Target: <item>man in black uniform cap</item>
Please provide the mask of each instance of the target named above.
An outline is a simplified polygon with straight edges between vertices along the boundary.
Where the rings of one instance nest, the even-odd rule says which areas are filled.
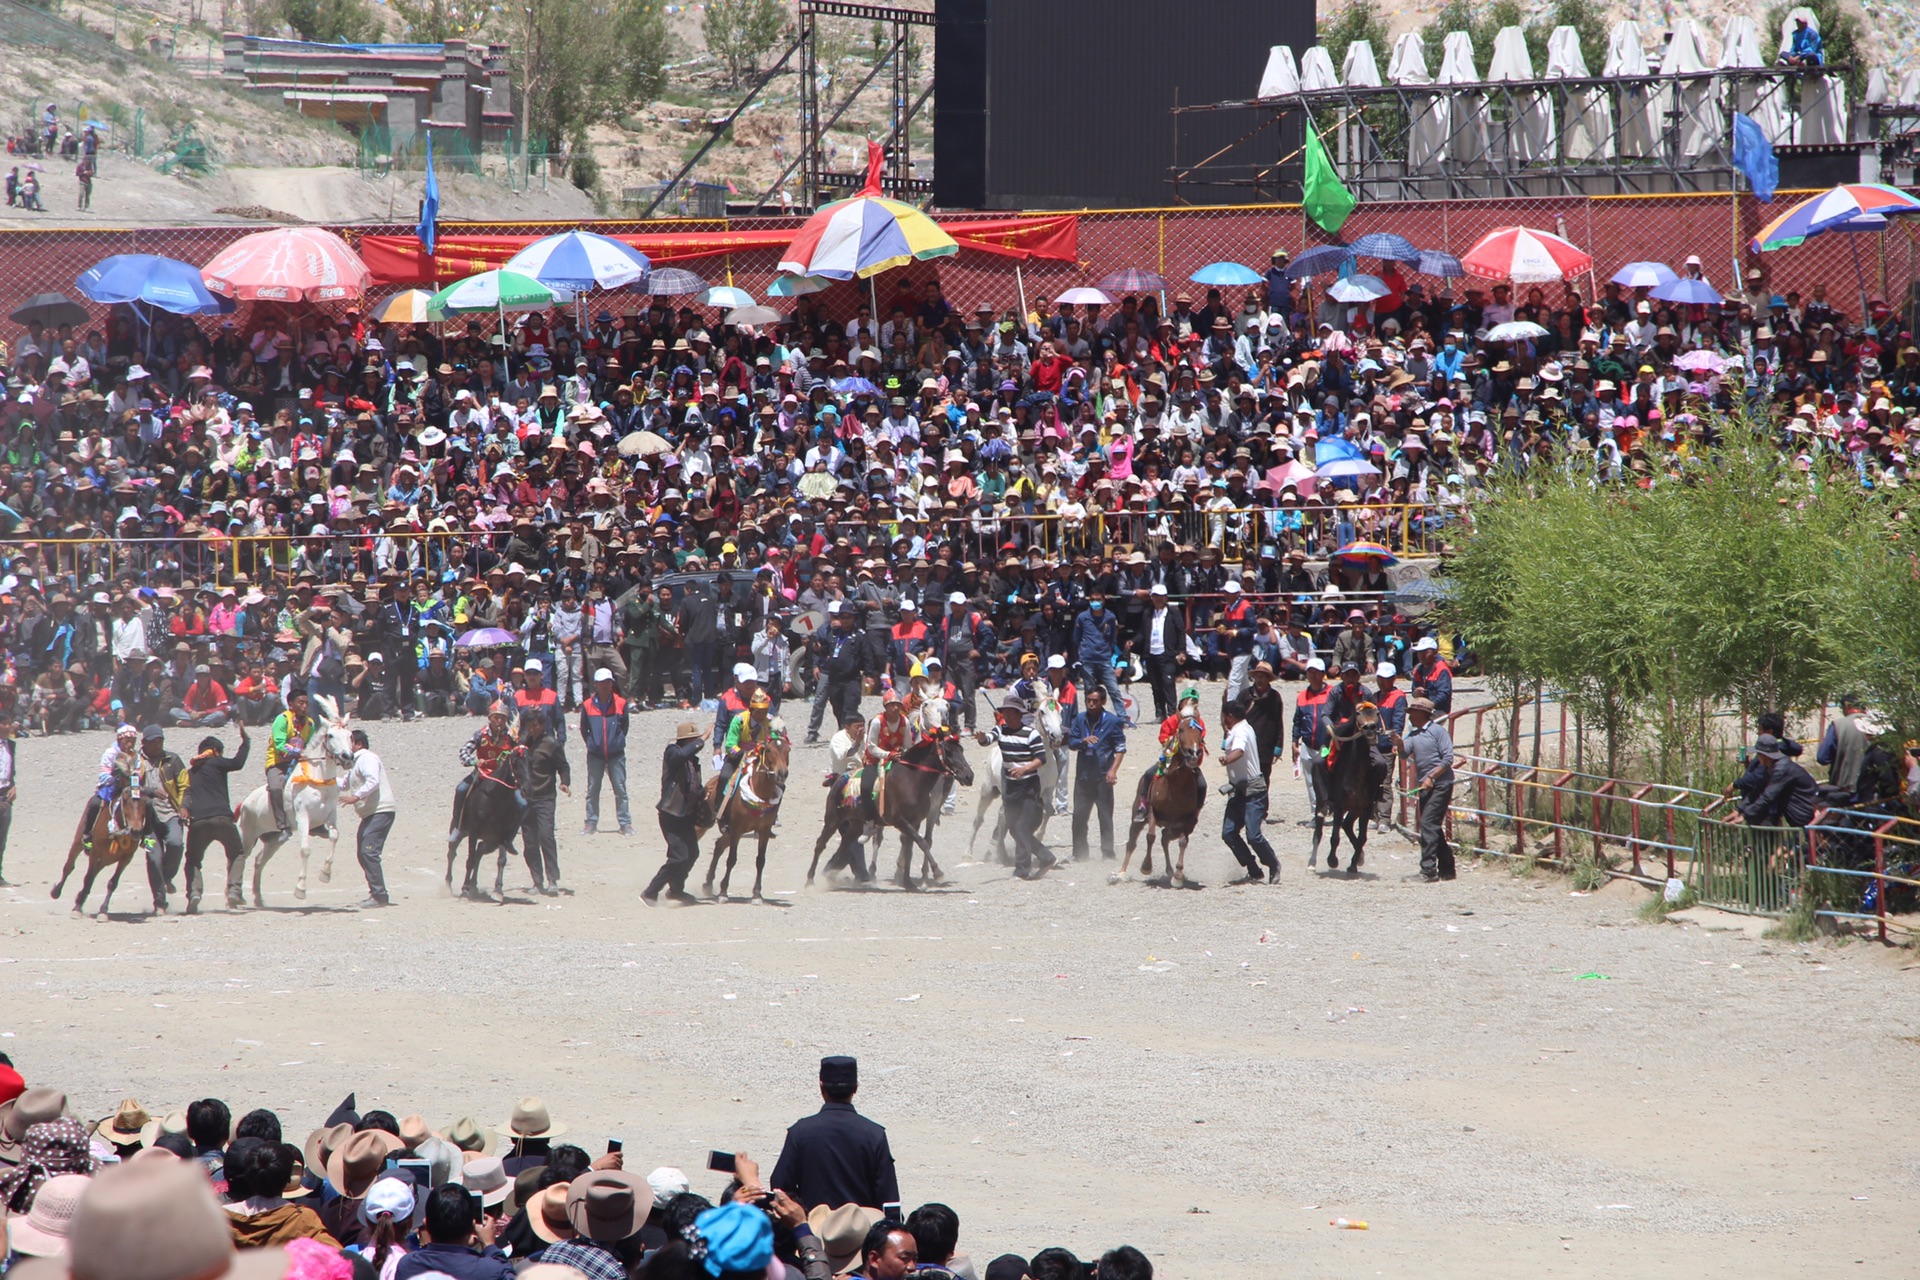
[[[884,1127],[858,1114],[851,1103],[858,1086],[857,1061],[851,1056],[829,1056],[820,1061],[820,1091],[825,1104],[819,1112],[790,1125],[784,1147],[770,1179],[771,1188],[788,1192],[806,1211],[822,1205],[832,1209],[849,1203],[877,1209],[900,1201],[893,1159]]]

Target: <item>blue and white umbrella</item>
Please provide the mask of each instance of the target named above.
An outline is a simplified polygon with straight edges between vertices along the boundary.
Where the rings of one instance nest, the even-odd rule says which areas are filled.
[[[576,230],[540,239],[510,258],[504,268],[536,280],[552,289],[579,292],[596,288],[616,288],[645,281],[652,267],[646,255],[616,239],[595,233]]]
[[[1465,275],[1464,268],[1457,257],[1444,251],[1431,249],[1421,249],[1416,268],[1418,273],[1446,279],[1460,278]]]
[[[1691,305],[1718,305],[1724,298],[1704,280],[1693,278],[1679,278],[1651,289],[1651,295],[1657,299]]]
[[[1413,263],[1419,262],[1420,252],[1410,241],[1396,234],[1375,232],[1363,235],[1349,246],[1353,256]]]
[[[1610,278],[1610,282],[1629,288],[1645,287],[1650,289],[1677,279],[1676,273],[1664,263],[1652,261],[1634,261],[1626,264]]]
[[[1326,288],[1327,296],[1339,302],[1353,304],[1369,302],[1388,296],[1392,291],[1380,278],[1367,274],[1356,274],[1340,278]]]
[[[775,278],[768,287],[768,294],[772,297],[796,297],[821,292],[831,287],[837,282],[825,277],[786,274]]]
[[[1290,278],[1297,279],[1338,269],[1353,259],[1351,249],[1345,245],[1323,245],[1307,250],[1291,261],[1284,273]]]
[[[756,299],[747,290],[732,286],[716,286],[707,290],[703,296],[703,300],[707,305],[726,310],[756,305]]]
[[[667,267],[653,271],[644,283],[645,287],[639,290],[656,297],[689,295],[702,292],[708,288],[708,282],[697,274],[681,268]]]

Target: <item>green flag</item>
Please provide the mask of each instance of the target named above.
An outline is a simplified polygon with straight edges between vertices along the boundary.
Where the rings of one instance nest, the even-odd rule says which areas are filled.
[[[1309,118],[1306,134],[1303,193],[1303,205],[1307,215],[1326,232],[1336,235],[1358,203],[1355,197],[1345,188]]]

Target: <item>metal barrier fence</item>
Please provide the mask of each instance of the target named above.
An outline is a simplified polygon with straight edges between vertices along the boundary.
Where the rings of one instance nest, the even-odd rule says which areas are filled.
[[[1647,884],[1681,878],[1704,905],[1751,914],[1781,916],[1807,892],[1815,892],[1814,914],[1822,918],[1871,922],[1882,942],[1891,927],[1920,933],[1920,924],[1889,918],[1894,894],[1904,903],[1920,888],[1920,820],[1903,813],[1820,807],[1806,829],[1762,827],[1727,820],[1728,799],[1722,794],[1681,786],[1614,778],[1565,767],[1563,717],[1559,764],[1524,763],[1467,751],[1456,751],[1455,784],[1447,822],[1449,840],[1474,855],[1532,860],[1569,867],[1585,859]],[[1486,714],[1509,715],[1511,705],[1492,705],[1452,713],[1449,733],[1471,719],[1475,745]],[[1414,817],[1411,778],[1403,775],[1397,820],[1409,828]],[[1631,869],[1614,869],[1613,854],[1623,855]]]
[[[1563,232],[1595,257],[1594,272],[1576,284],[1591,298],[1604,279],[1626,261],[1698,252],[1715,282],[1725,284],[1736,262],[1766,271],[1768,288],[1781,293],[1823,282],[1842,298],[1856,295],[1855,257],[1867,288],[1889,298],[1906,296],[1920,273],[1920,225],[1893,219],[1882,233],[1868,237],[1814,237],[1801,246],[1754,258],[1743,247],[1772,211],[1805,193],[1781,191],[1774,206],[1761,207],[1748,194],[1530,198],[1366,204],[1355,211],[1342,233],[1348,240],[1371,231],[1394,231],[1425,247],[1461,254],[1488,230],[1515,223]],[[963,311],[982,303],[1043,309],[1061,291],[1129,266],[1155,272],[1179,288],[1204,264],[1224,259],[1264,264],[1275,247],[1294,253],[1327,241],[1294,204],[1080,212],[1075,262],[1024,262],[1018,275],[1010,260],[973,253],[910,265],[874,282],[885,312],[892,289],[918,291],[925,282],[939,280],[948,299]],[[111,253],[155,253],[201,264],[256,226],[239,225],[179,228],[25,229],[0,232],[0,264],[15,293],[0,300],[7,309],[40,290],[69,289],[77,275]],[[753,248],[674,264],[729,272],[733,283],[763,296],[778,271],[779,248]],[[776,229],[798,230],[799,218],[757,217],[722,219],[600,220],[587,225],[601,232]],[[548,234],[580,224],[547,222],[443,223],[439,234]],[[814,297],[829,314],[845,317],[868,295],[868,282],[838,285]],[[410,235],[412,224],[335,227],[352,244],[363,234]],[[1559,286],[1540,289],[1549,306],[1559,301]]]

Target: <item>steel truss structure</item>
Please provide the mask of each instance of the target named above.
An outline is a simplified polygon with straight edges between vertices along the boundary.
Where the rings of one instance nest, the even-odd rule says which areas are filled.
[[[1871,149],[1875,143],[1851,139],[1847,121],[1833,122],[1808,109],[1822,78],[1786,68],[1742,68],[1629,79],[1603,77],[1332,87],[1280,97],[1175,107],[1176,147],[1181,117],[1202,113],[1243,112],[1252,123],[1235,142],[1211,155],[1170,167],[1175,202],[1189,202],[1198,188],[1238,188],[1257,201],[1295,197],[1300,188],[1302,126],[1317,128],[1345,183],[1362,202],[1723,191],[1732,190],[1731,123],[1735,109],[1770,123],[1782,159],[1801,152]],[[1273,160],[1240,160],[1251,151],[1272,154]],[[1842,76],[1846,67],[1825,67],[1828,77]]]

